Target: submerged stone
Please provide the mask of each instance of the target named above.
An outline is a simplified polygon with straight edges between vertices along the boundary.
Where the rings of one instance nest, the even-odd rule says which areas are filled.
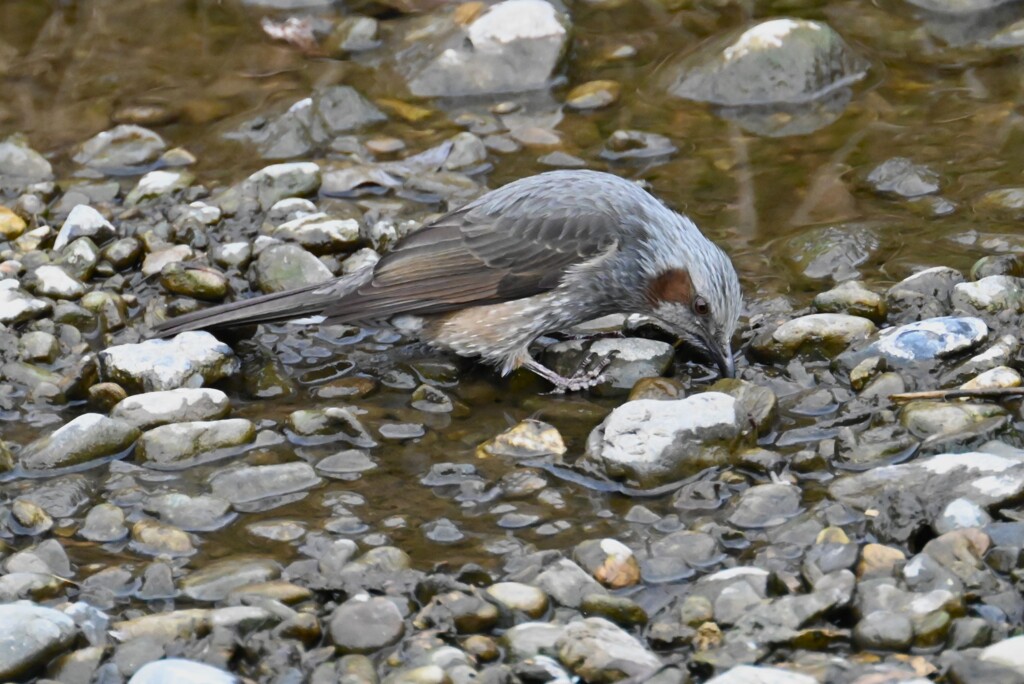
[[[670,68],[665,77],[669,93],[678,97],[730,106],[740,106],[805,102],[814,100],[864,78],[868,64],[853,52],[833,29],[824,23],[799,19],[779,18],[762,22],[735,36],[719,40],[694,55],[690,55]]]
[[[152,131],[136,125],[123,124],[111,129],[100,133],[82,144],[73,157],[76,163],[109,173],[132,171],[134,168],[147,165],[157,161],[166,148],[166,144],[160,136]]]
[[[400,65],[408,74],[408,87],[413,94],[421,97],[477,95],[536,90],[547,86],[553,72],[561,57],[568,39],[568,19],[546,0],[504,0],[488,8],[466,26],[460,26],[453,23],[447,35],[432,44],[418,47],[415,54],[405,56],[406,65]]]
[[[904,198],[916,197],[937,192],[939,188],[939,178],[937,173],[928,167],[916,164],[912,160],[902,157],[894,157],[884,162],[873,169],[866,178],[868,183],[877,193],[893,195]]]

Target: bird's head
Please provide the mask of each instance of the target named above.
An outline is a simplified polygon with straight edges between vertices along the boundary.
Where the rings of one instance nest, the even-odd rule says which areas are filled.
[[[684,340],[704,351],[717,363],[723,377],[733,377],[735,372],[731,344],[741,310],[742,296],[738,276],[728,256],[713,244],[707,241],[697,256],[691,251],[685,264],[663,266],[649,277],[645,293],[648,306],[647,313],[663,323]]]

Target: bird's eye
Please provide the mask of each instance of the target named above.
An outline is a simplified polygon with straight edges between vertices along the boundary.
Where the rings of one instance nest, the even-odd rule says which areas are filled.
[[[702,317],[706,316],[710,314],[710,306],[706,299],[701,296],[697,296],[693,302],[692,307],[695,314]]]

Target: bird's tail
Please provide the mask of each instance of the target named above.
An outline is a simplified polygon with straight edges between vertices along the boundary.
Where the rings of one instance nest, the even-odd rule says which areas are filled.
[[[168,337],[186,331],[229,328],[266,323],[283,322],[320,314],[327,306],[337,304],[341,298],[355,290],[366,281],[366,274],[361,272],[326,282],[223,304],[182,315],[157,324],[152,328],[156,337]]]

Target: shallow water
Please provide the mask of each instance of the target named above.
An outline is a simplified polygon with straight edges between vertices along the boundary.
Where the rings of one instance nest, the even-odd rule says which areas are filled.
[[[562,145],[491,155],[490,187],[546,169],[537,158],[557,148],[584,158],[588,166],[647,181],[669,205],[687,213],[734,257],[753,312],[780,294],[799,308],[832,281],[804,276],[791,242],[823,226],[842,224],[872,229],[879,245],[857,269],[876,291],[924,266],[945,265],[966,271],[977,258],[994,249],[1020,250],[1019,222],[982,215],[971,208],[982,191],[1018,184],[1024,167],[1020,51],[947,45],[949,28],[900,3],[820,2],[725,3],[707,2],[666,10],[674,2],[574,3],[574,44],[550,102],[561,101],[570,86],[597,78],[620,80],[624,92],[618,105],[594,112],[565,112],[557,126]],[[399,79],[375,51],[349,62],[308,54],[266,39],[258,25],[264,13],[232,1],[146,2],[5,0],[0,9],[0,138],[18,131],[52,160],[59,179],[69,177],[71,147],[120,120],[140,120],[199,158],[193,170],[205,185],[230,184],[265,164],[250,147],[224,137],[253,117],[280,111],[324,84],[349,83],[371,98],[408,99]],[[512,539],[545,548],[566,548],[583,538],[614,536],[628,543],[641,533],[619,520],[635,502],[556,482],[551,488],[563,501],[457,501],[458,486],[428,488],[418,482],[435,462],[472,463],[490,487],[514,465],[497,459],[477,459],[477,444],[531,415],[560,428],[573,455],[580,452],[587,433],[620,399],[538,397],[545,385],[524,375],[502,380],[489,370],[457,361],[464,378],[448,390],[470,410],[430,425],[423,439],[388,442],[373,451],[381,466],[352,481],[328,481],[309,495],[269,510],[244,514],[224,530],[204,534],[195,565],[239,551],[263,550],[286,562],[295,555],[293,543],[271,544],[244,531],[253,522],[288,519],[317,530],[340,495],[355,494],[346,507],[376,534],[371,543],[391,542],[411,553],[419,567],[472,561],[489,564]],[[651,85],[666,59],[725,31],[773,15],[827,20],[872,64],[839,120],[810,134],[776,138],[752,135],[700,104],[668,98]],[[862,183],[869,170],[893,156],[906,156],[940,173],[943,197],[957,206],[951,215],[934,219],[916,203],[879,197]],[[298,380],[296,393],[286,398],[246,399],[242,383],[231,384],[236,416],[280,421],[292,410],[347,402],[315,398],[312,390],[337,371],[337,359],[285,363],[286,374]],[[462,111],[483,111],[512,96],[479,102],[417,101],[433,113],[416,125],[395,117],[372,131],[406,140],[410,152],[422,151],[462,130],[453,120]],[[623,127],[666,135],[680,151],[667,160],[638,164],[608,164],[599,155],[608,134]],[[408,408],[409,390],[384,388],[358,403],[374,410],[367,423],[425,419]],[[545,536],[534,525],[514,530],[495,526],[510,504],[544,522],[567,520],[572,531]],[[421,526],[442,517],[455,520],[467,537],[449,546],[426,541]],[[130,551],[113,555],[84,543],[68,549],[77,563],[147,562]],[[167,487],[204,492],[207,476],[225,464],[214,463],[169,475]],[[296,450],[287,444],[251,450],[244,458],[253,465],[294,460]],[[46,427],[24,425],[5,428],[5,438],[21,444]],[[616,62],[605,56],[621,43],[636,46],[637,56]],[[374,358],[408,373],[408,360],[389,352]],[[330,446],[297,450],[300,458],[315,459],[332,452]],[[640,502],[661,514],[672,512],[667,500]],[[412,19],[384,14],[385,30]],[[788,425],[812,425],[815,419],[789,414]],[[676,374],[703,376],[705,371],[680,364]],[[383,522],[398,514],[405,522],[389,527]],[[68,418],[82,407],[71,407],[60,414]]]

